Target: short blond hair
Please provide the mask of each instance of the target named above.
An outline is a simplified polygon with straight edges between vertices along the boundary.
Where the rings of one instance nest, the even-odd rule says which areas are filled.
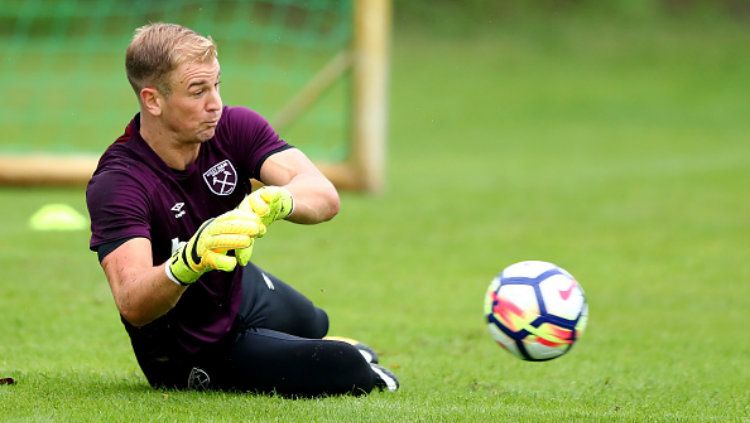
[[[180,25],[159,22],[149,24],[136,29],[132,40],[126,51],[126,71],[128,79],[137,96],[146,86],[153,86],[166,95],[170,94],[169,74],[181,64],[187,62],[205,62],[213,60],[218,57],[217,47],[211,37],[203,36],[190,29]]]

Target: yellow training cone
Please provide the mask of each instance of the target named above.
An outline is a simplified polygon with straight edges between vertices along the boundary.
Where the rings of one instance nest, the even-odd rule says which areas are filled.
[[[42,207],[32,215],[29,221],[29,225],[32,230],[45,231],[69,231],[85,229],[88,223],[86,218],[80,213],[70,206],[65,204],[47,204]]]

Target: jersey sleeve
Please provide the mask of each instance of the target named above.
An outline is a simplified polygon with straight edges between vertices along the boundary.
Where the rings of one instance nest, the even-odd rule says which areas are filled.
[[[92,234],[90,242],[90,249],[96,251],[98,246],[118,240],[140,237],[151,239],[151,229],[149,221],[149,211],[148,190],[133,176],[122,170],[112,170],[98,173],[94,176],[87,187],[86,196],[87,204],[90,217]]]
[[[234,150],[237,163],[253,178],[258,179],[262,164],[272,154],[292,147],[279,137],[277,133],[267,120],[256,112],[244,107],[230,107],[225,111],[228,122],[227,128],[230,144]]]

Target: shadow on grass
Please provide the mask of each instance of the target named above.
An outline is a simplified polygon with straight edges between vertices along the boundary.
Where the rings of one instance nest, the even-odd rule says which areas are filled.
[[[109,394],[153,392],[154,391],[140,374],[132,373],[127,374],[119,373],[106,373],[87,370],[70,370],[54,371],[45,370],[35,371],[6,371],[8,376],[14,378],[15,382],[12,386],[21,390],[29,389],[46,391],[50,389],[71,390],[83,393]]]
[[[271,393],[222,390],[194,391],[178,389],[152,388],[143,375],[137,372],[124,373],[106,372],[99,372],[88,370],[64,370],[62,371],[27,371],[23,372],[13,371],[5,373],[14,379],[14,384],[0,387],[0,389],[14,392],[20,396],[27,394],[42,395],[54,401],[56,396],[62,398],[80,396],[99,402],[117,402],[125,398],[137,401],[138,397],[148,402],[157,399],[167,399],[186,403],[199,398],[203,401],[231,401],[252,398],[274,401],[292,400],[297,401],[318,401],[327,397],[295,397]]]

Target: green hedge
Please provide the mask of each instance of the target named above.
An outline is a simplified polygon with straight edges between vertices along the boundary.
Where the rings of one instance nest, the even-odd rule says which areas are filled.
[[[475,26],[487,26],[497,22],[503,22],[537,18],[573,16],[629,20],[650,20],[696,18],[711,18],[735,20],[743,24],[750,24],[750,0],[557,0],[432,0],[428,1],[408,0],[394,0],[395,20],[398,28],[422,27],[427,26],[434,29],[448,29],[452,28],[465,29]]]

